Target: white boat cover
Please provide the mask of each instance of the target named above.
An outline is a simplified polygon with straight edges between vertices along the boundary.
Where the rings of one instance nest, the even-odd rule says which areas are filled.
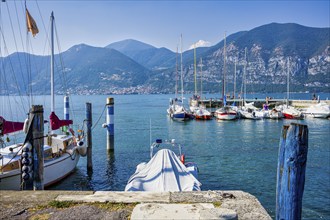
[[[178,158],[174,152],[168,149],[161,149],[154,155],[148,163],[142,163],[138,165],[136,171],[130,178],[125,188],[125,191],[152,191],[156,192],[179,191],[200,191],[201,183],[190,173],[182,162]]]

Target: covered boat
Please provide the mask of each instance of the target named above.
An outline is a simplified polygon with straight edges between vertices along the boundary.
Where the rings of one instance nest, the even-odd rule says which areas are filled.
[[[147,163],[140,163],[137,167],[135,173],[130,177],[124,191],[152,191],[156,192],[181,191],[200,191],[201,183],[197,179],[197,172],[198,172],[196,164],[191,162],[185,163],[183,153],[178,155],[173,151],[169,149],[161,149],[153,156],[153,150],[158,147],[161,142],[158,139],[151,147],[151,160]],[[173,146],[177,146],[173,140],[170,142],[166,142]],[[180,149],[179,150],[181,153],[181,148],[179,144]]]

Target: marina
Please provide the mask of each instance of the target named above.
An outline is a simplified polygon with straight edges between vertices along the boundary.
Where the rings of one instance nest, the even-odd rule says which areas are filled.
[[[93,173],[87,172],[87,162],[84,158],[80,160],[74,173],[48,190],[88,190],[123,191],[129,178],[135,170],[138,164],[150,158],[150,150],[147,146],[150,142],[150,133],[153,140],[158,138],[179,140],[185,147],[184,151],[188,152],[186,160],[197,162],[199,169],[198,180],[202,183],[201,190],[243,190],[257,197],[270,215],[274,216],[275,210],[276,173],[281,130],[283,125],[296,121],[309,126],[309,148],[306,172],[306,181],[303,199],[303,218],[329,218],[330,212],[324,207],[329,207],[329,159],[329,135],[330,121],[326,119],[307,118],[302,120],[246,120],[224,121],[211,120],[205,121],[192,120],[185,122],[172,121],[166,114],[166,109],[169,99],[174,95],[125,95],[111,96],[115,99],[114,130],[114,152],[107,153],[107,145],[106,130],[101,126],[105,121],[105,115],[101,116],[108,96],[76,96],[72,97],[78,105],[72,106],[76,113],[77,120],[85,119],[85,107],[83,103],[93,101],[93,124],[92,128],[93,148]],[[36,97],[36,101],[48,107],[49,97]],[[305,100],[310,94],[301,93],[292,95],[297,99]],[[61,100],[56,99],[57,112],[61,111]],[[330,94],[320,94],[322,100],[326,99]],[[265,94],[252,94],[250,96],[265,97]],[[273,96],[283,96],[283,94],[267,94]],[[321,195],[315,197],[315,190]],[[46,107],[45,114],[50,111]],[[14,101],[16,97],[9,97]],[[210,93],[209,97],[215,96]]]
[[[186,41],[190,44],[196,36],[180,35],[180,60],[178,45],[175,53],[165,47],[157,47],[132,39],[90,46],[81,32],[88,26],[70,23],[73,15],[61,7],[76,11],[77,5],[56,7],[57,3],[39,8],[39,3],[3,1],[0,6],[6,5],[7,11],[2,15],[0,51],[1,74],[0,79],[0,196],[1,200],[0,211],[4,213],[3,218],[40,218],[59,218],[71,209],[75,213],[73,219],[85,216],[81,211],[91,210],[88,216],[98,219],[173,219],[326,219],[330,219],[330,94],[328,89],[329,49],[329,28],[309,27],[294,23],[281,24],[276,21],[248,30],[240,30],[224,31],[224,38],[216,43],[201,40],[188,47]],[[134,37],[133,30],[148,26],[149,20],[160,24],[174,18],[175,22],[167,27],[178,27],[176,15],[158,21],[151,17],[135,22],[140,25],[130,29],[128,24],[115,26],[135,13],[127,13],[128,17],[109,19],[119,37],[123,26]],[[65,45],[66,51],[61,50],[54,14],[56,8],[60,13],[59,27],[66,38],[72,35],[77,45]],[[102,24],[99,16],[104,9],[113,9],[120,2],[101,2],[85,8],[97,6],[96,25]],[[49,27],[46,31],[43,15],[51,8]],[[201,26],[211,27],[210,33],[217,32],[206,16]],[[115,34],[95,34],[92,39],[101,44],[100,35],[110,38]],[[40,45],[42,36],[45,40],[43,55],[35,53]],[[140,7],[135,17],[149,16]],[[163,35],[158,40],[169,43],[172,37]],[[104,31],[108,28],[95,26],[92,32]],[[208,5],[208,10],[216,15],[220,14]],[[145,39],[156,38],[146,31]],[[187,1],[186,6],[203,3]],[[22,5],[18,11],[16,3]],[[23,32],[27,39],[23,43]],[[46,55],[46,45],[50,46]]]

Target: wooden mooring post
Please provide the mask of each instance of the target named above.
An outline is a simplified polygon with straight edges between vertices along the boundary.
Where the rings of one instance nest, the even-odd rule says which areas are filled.
[[[33,184],[33,189],[36,190],[43,190],[44,188],[43,181],[44,183],[44,155],[43,151],[44,141],[44,119],[43,115],[44,111],[42,105],[33,105],[31,111],[31,115],[34,115],[33,126],[32,134],[33,138],[32,147],[33,145],[34,153],[34,160],[33,167],[34,167],[33,171],[34,175]]]
[[[279,147],[277,174],[276,197],[276,220],[288,220],[301,219],[302,206],[302,202],[305,180],[305,174],[308,149],[308,129],[307,125],[292,123],[289,126],[284,124],[282,131]]]
[[[92,104],[87,102],[86,105],[86,123],[87,129],[86,133],[87,139],[87,171],[91,172],[93,168],[92,159],[92,136],[91,132],[92,124]]]
[[[43,181],[44,183],[44,158],[43,154],[44,138],[44,127],[43,106],[39,105],[33,105],[29,113],[29,125],[24,143],[22,150],[21,160],[22,168],[21,167],[22,175],[22,189],[25,190],[29,189],[38,190],[43,190],[44,188]]]

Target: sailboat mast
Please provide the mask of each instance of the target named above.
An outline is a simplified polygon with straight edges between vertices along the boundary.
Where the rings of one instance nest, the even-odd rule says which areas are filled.
[[[247,49],[245,46],[245,57],[244,70],[244,74],[243,81],[244,89],[243,93],[244,91],[243,98],[243,106],[245,106],[246,94],[246,76],[247,60]]]
[[[183,103],[183,66],[182,51],[182,33],[180,38],[181,52],[181,95],[182,105]]]
[[[51,67],[51,112],[54,112],[55,110],[55,102],[54,85],[54,15],[52,11],[51,16],[51,65],[50,63]]]
[[[224,36],[224,60],[223,75],[223,79],[222,94],[223,102],[224,104],[225,96],[225,85],[226,69],[226,33]]]
[[[289,57],[287,60],[287,99],[286,103],[288,107],[289,103],[289,73],[290,75],[289,69],[290,65],[289,64]]]
[[[195,72],[197,72],[196,68],[197,70],[196,65],[196,44],[194,44],[194,74],[195,88],[195,95],[197,95],[197,73]]]
[[[178,90],[178,47],[177,45],[176,56],[176,78],[175,93],[175,98],[177,98]]]
[[[236,67],[237,61],[235,57],[234,70],[234,88],[233,95],[233,99],[235,99],[236,87]]]
[[[202,84],[203,77],[202,76],[202,66],[203,66],[202,62],[202,58],[200,58],[200,64],[201,78],[201,89],[200,96],[202,100],[202,95],[203,91]]]

